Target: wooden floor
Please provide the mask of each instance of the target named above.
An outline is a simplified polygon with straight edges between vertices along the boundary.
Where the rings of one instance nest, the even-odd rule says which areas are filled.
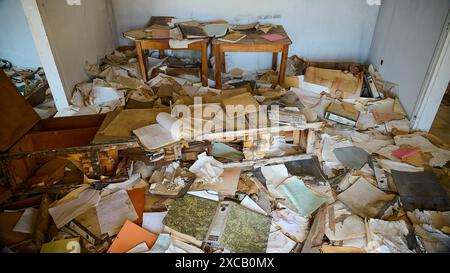
[[[444,105],[446,104],[441,104],[440,108],[434,122],[431,130],[430,133],[440,138],[448,144],[450,144],[450,106]]]

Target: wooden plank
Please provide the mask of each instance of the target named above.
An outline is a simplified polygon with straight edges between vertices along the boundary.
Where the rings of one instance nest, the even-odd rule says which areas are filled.
[[[232,131],[220,132],[216,133],[206,134],[199,136],[194,140],[199,141],[207,141],[205,140],[211,141],[225,139],[233,139],[242,138],[247,135],[253,134],[270,133],[272,134],[282,132],[287,132],[299,130],[290,126],[278,126],[280,127],[259,128],[242,130]],[[307,129],[320,129],[323,125],[322,121],[317,123],[308,123],[306,126]]]
[[[272,164],[282,164],[282,163],[295,161],[312,159],[314,155],[310,154],[302,154],[298,155],[280,157],[277,157],[265,159],[253,160],[238,162],[228,163],[224,163],[223,166],[225,169],[234,168],[242,168],[253,167],[257,168],[261,166],[264,166]]]
[[[32,127],[38,123],[40,119],[31,106],[19,92],[10,79],[6,75],[3,70],[0,69],[0,122],[1,126],[0,135],[0,152],[5,152],[29,131]]]

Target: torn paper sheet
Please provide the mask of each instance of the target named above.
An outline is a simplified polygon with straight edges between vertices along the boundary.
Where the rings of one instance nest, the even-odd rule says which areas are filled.
[[[288,172],[288,170],[284,164],[280,164],[282,165],[266,166],[261,168],[261,171],[263,175],[266,180],[266,184],[269,191],[275,198],[283,199],[284,195],[280,192],[277,189],[279,185],[283,182],[290,176]]]
[[[376,219],[370,219],[368,225],[368,229],[370,233],[369,237],[370,239],[366,251],[370,253],[414,253],[408,247],[406,237],[410,232],[404,220],[398,221],[389,222]]]
[[[450,253],[450,236],[445,234],[437,229],[430,225],[416,225],[414,231],[414,232],[425,249],[427,253]]]
[[[106,196],[112,193],[116,192],[120,190],[125,190],[133,188],[140,180],[141,182],[141,178],[139,174],[134,174],[126,181],[121,183],[117,183],[109,184],[102,192],[102,196]]]
[[[142,227],[147,230],[155,234],[159,234],[163,232],[164,228],[164,226],[163,221],[166,216],[168,212],[157,212],[153,213],[144,213],[143,216],[143,222]]]
[[[431,225],[440,230],[442,230],[446,227],[450,227],[450,211],[446,212],[432,211],[424,211],[416,210],[412,212],[407,212],[408,217],[414,225],[419,225],[426,224]]]
[[[308,235],[309,231],[309,220],[296,213],[289,209],[285,209],[281,210],[277,210],[272,213],[273,220],[272,221],[272,225],[281,229],[284,234],[299,243],[303,243],[306,239]]]
[[[267,216],[269,215],[252,199],[248,196],[246,196],[242,201],[240,204],[240,205],[253,211]]]
[[[234,196],[236,192],[240,178],[241,170],[237,168],[231,169],[225,169],[221,175],[216,179],[221,182],[213,183],[205,183],[201,182],[199,183],[195,183],[191,186],[190,191],[203,190],[211,190],[219,193],[226,196]]]
[[[365,178],[361,178],[348,189],[339,195],[338,194],[338,199],[343,203],[353,212],[364,218],[374,218],[381,217],[380,213],[387,203],[391,201],[396,197],[392,194],[387,194],[371,184]]]
[[[266,253],[290,253],[295,246],[296,246],[296,242],[292,240],[288,237],[284,235],[281,231],[272,231],[269,235],[268,243]]]
[[[75,198],[66,202],[61,200],[53,207],[49,208],[49,213],[52,217],[56,225],[59,229],[77,217],[85,212],[92,207],[94,207],[98,204],[100,199],[100,195],[98,191],[91,189],[86,189],[84,190]]]
[[[199,155],[197,161],[190,167],[189,171],[193,173],[197,176],[195,183],[219,183],[223,181],[223,177],[222,179],[221,176],[224,171],[222,163],[214,159],[214,157],[207,156],[205,153]]]
[[[342,241],[355,239],[362,238],[366,238],[366,231],[363,219],[358,216],[351,213],[348,209],[343,203],[339,201],[328,207],[326,219],[325,224],[325,234],[331,242]]]
[[[109,236],[113,236],[117,234],[127,220],[134,221],[139,218],[133,205],[126,191],[125,190],[121,190],[117,192],[107,196],[103,197],[98,204],[97,209],[97,213],[99,220],[101,230],[102,234],[108,233]]]

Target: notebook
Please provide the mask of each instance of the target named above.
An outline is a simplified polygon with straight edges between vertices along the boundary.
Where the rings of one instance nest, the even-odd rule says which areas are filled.
[[[286,38],[286,36],[278,34],[266,34],[268,35],[263,35],[260,37],[269,41],[277,41],[282,40]]]
[[[232,43],[237,43],[246,37],[246,35],[245,34],[237,33],[231,33],[225,36],[225,37],[217,39],[220,41]]]

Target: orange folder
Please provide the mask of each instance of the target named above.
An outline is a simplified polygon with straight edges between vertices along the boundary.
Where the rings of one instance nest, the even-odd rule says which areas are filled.
[[[144,242],[150,250],[156,241],[158,236],[140,227],[132,222],[128,219],[113,242],[108,251],[108,253],[126,253],[134,247]]]
[[[143,216],[145,204],[145,188],[137,188],[139,189],[128,190],[127,192],[130,199],[134,207],[139,218],[134,222],[137,223],[135,224],[142,225],[143,220]]]

